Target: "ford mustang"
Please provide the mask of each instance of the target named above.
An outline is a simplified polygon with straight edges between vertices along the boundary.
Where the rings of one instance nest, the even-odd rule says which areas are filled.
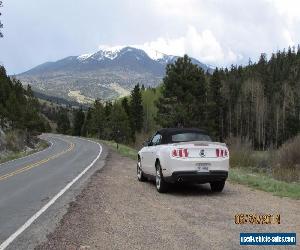
[[[228,176],[229,164],[229,151],[225,143],[213,142],[211,138],[206,131],[198,129],[166,128],[158,131],[152,136],[150,140],[144,143],[142,149],[138,152],[137,173],[137,177],[139,181],[151,180],[155,180],[157,191],[162,193],[167,191],[170,183],[196,183],[201,184],[206,183],[210,183],[211,190],[214,192],[220,192],[224,189],[225,182]]]

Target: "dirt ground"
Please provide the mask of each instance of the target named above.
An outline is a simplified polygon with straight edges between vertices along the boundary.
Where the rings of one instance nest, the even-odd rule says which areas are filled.
[[[247,187],[227,182],[224,191],[219,194],[212,194],[208,185],[174,186],[168,194],[159,194],[156,190],[154,184],[149,182],[143,183],[136,181],[136,165],[135,161],[122,156],[111,150],[107,158],[107,162],[104,168],[93,175],[86,187],[74,202],[70,204],[69,210],[53,234],[48,236],[48,241],[38,247],[38,249],[237,249],[246,248],[239,245],[239,232],[296,232],[299,238],[300,228],[300,201],[276,197],[264,192],[253,190]],[[281,225],[235,225],[234,216],[239,213],[272,214],[281,214]],[[254,249],[257,247],[245,247]]]

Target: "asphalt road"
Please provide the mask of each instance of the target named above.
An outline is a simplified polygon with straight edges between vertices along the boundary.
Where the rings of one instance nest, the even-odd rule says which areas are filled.
[[[9,248],[23,248],[34,247],[34,243],[31,234],[29,238],[33,242],[30,242],[22,236],[27,231],[34,230],[34,227],[41,228],[48,227],[44,224],[39,226],[39,220],[44,217],[48,222],[59,220],[58,211],[52,211],[55,207],[56,203],[62,202],[66,203],[73,199],[72,197],[65,201],[63,196],[68,196],[72,189],[76,189],[76,185],[81,185],[83,180],[94,171],[94,163],[98,160],[102,158],[102,145],[79,138],[49,134],[45,134],[41,137],[50,142],[52,146],[40,152],[24,158],[9,162],[0,165],[0,249]],[[46,217],[48,210],[52,213],[54,218]],[[45,234],[50,232],[45,229]],[[38,236],[38,233],[33,234]]]

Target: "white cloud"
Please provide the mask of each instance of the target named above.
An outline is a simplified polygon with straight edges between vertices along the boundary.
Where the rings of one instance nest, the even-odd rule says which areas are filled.
[[[182,36],[170,38],[171,37],[160,37],[152,41],[146,42],[142,44],[135,44],[130,46],[142,49],[146,51],[152,58],[159,57],[161,53],[170,55],[181,56],[187,54],[192,57],[196,58],[202,62],[212,64],[218,66],[223,66],[223,63],[229,64],[234,63],[242,59],[242,56],[234,53],[231,49],[223,48],[212,32],[212,31],[207,29],[200,32],[193,26],[189,26],[186,31]],[[104,49],[114,50],[114,48],[119,48],[127,45],[119,46],[114,46],[100,45],[99,48]]]
[[[227,66],[232,63],[247,63],[249,57],[255,60],[259,57],[260,53],[266,52],[268,54],[287,47],[297,45],[300,40],[300,0],[228,0],[224,1],[218,0],[205,1],[197,0],[187,0],[183,1],[179,0],[153,0],[155,11],[160,15],[168,18],[169,22],[176,23],[179,28],[183,23],[188,27],[185,35],[181,37],[181,45],[186,53],[203,61],[222,66]],[[169,45],[178,39],[165,39]]]
[[[295,44],[295,43],[292,38],[291,33],[290,34],[289,30],[283,30],[283,36],[287,43],[288,44],[291,46],[294,46]]]
[[[173,55],[182,55],[186,53],[185,51],[184,44],[184,37],[174,38],[168,38],[161,37],[149,42],[145,42],[144,44],[134,45],[136,47],[143,49],[148,52],[150,53],[151,50],[166,54]]]
[[[153,4],[156,11],[164,15],[174,16],[181,17],[191,18],[199,16],[199,8],[201,8],[203,4],[203,1],[191,0],[153,0]]]
[[[220,61],[224,61],[226,56],[226,52],[221,46],[213,34],[211,30],[204,30],[200,33],[197,31],[195,27],[190,26],[188,29],[185,39],[185,48],[186,52],[197,57],[201,60],[212,63],[215,62]]]
[[[298,0],[267,0],[270,2],[275,6],[278,11],[278,13],[288,18],[290,22],[293,19],[300,19],[299,11],[300,9],[300,1]]]

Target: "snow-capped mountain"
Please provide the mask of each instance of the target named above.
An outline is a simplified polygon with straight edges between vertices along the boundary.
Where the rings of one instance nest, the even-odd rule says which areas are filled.
[[[156,86],[160,84],[165,72],[165,68],[168,63],[173,63],[178,57],[151,50],[143,50],[139,48],[118,46],[109,48],[105,47],[94,53],[79,55],[81,56],[72,56],[53,62],[47,62],[16,76],[26,84],[30,84],[37,90],[49,94],[70,99],[75,99],[82,102],[91,101],[96,98],[109,99],[118,97],[118,96],[127,94],[135,84],[139,83],[148,86]],[[206,71],[213,72],[212,68],[202,63],[195,59],[191,60]]]
[[[174,56],[170,56],[155,50],[149,50],[151,49],[144,50],[138,47],[120,46],[109,47],[103,46],[102,48],[101,46],[99,51],[95,53],[85,54],[78,56],[77,59],[82,61],[91,60],[97,60],[99,61],[107,59],[113,60],[117,57],[123,53],[133,52],[137,53],[138,52],[143,56],[147,55],[150,59],[157,61],[162,61],[162,62],[171,60]],[[137,54],[135,59],[139,60],[141,59]]]
[[[170,55],[165,54],[156,50],[146,49],[142,49],[138,47],[120,46],[117,46],[113,47],[104,47],[100,48],[100,50],[95,53],[84,54],[77,57],[78,60],[84,63],[94,61],[92,60],[99,61],[103,61],[107,59],[112,60],[116,59],[116,58],[124,55],[125,54],[130,53],[135,54],[135,59],[138,61],[144,59],[149,59],[149,58],[154,61],[158,62],[162,64],[167,64],[172,62],[178,58],[178,56]],[[210,66],[207,65],[202,63],[195,59],[193,59],[194,63],[197,64],[205,70],[211,70]]]

